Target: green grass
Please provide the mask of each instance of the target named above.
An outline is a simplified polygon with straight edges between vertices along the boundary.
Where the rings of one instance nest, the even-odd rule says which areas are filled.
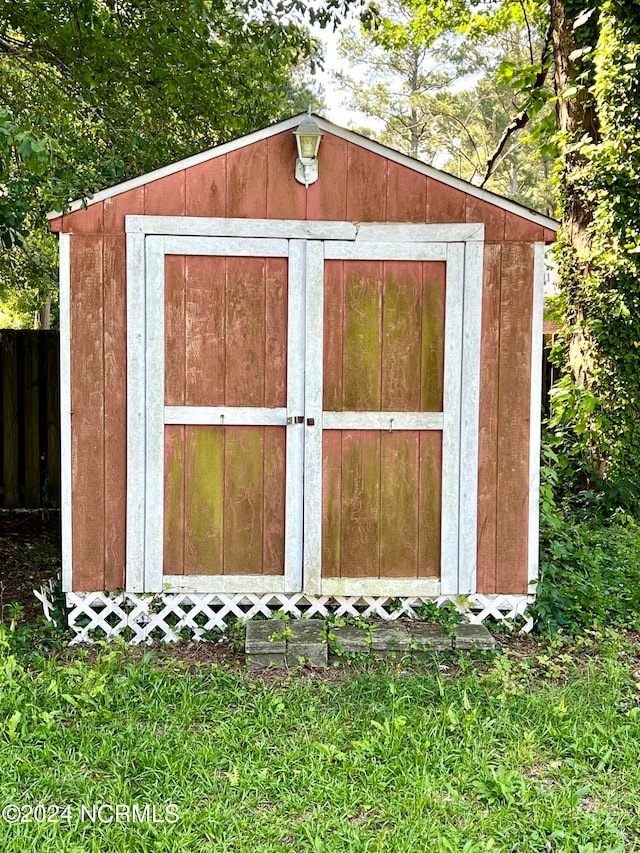
[[[91,656],[78,652],[57,659],[3,649],[0,664],[0,804],[70,804],[71,822],[10,824],[0,821],[0,849],[6,853],[30,851],[198,852],[251,851],[379,851],[455,853],[554,851],[640,851],[640,718],[637,647],[613,633],[572,642],[531,643],[526,654],[511,652],[477,659],[449,656],[410,671],[360,664],[344,668],[344,678],[323,681],[314,673],[257,679],[225,667],[190,668],[157,655],[110,648]],[[177,823],[79,821],[80,805],[153,804],[161,817],[167,804],[178,804]]]

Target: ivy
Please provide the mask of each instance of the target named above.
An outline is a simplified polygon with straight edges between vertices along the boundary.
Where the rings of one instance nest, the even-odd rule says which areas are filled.
[[[563,168],[557,178],[563,223],[556,251],[562,288],[560,311],[566,325],[556,354],[567,375],[554,397],[552,424],[556,435],[574,446],[593,482],[600,474],[609,485],[626,481],[640,486],[640,193],[640,20],[636,5],[610,0],[585,11],[582,3],[565,4],[576,16],[574,21],[576,76],[591,104],[595,118],[590,132],[586,134],[584,125],[566,129],[563,141]]]

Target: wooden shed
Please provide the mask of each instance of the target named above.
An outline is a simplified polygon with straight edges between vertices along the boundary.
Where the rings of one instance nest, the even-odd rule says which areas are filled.
[[[315,116],[323,137],[317,157],[318,179],[307,186],[295,178],[297,117],[94,195],[85,209],[77,202],[66,215],[51,214],[51,228],[60,235],[63,492],[63,584],[78,637],[128,630],[136,640],[222,626],[227,617],[286,609],[293,613],[362,612],[395,617],[427,601],[464,600],[475,616],[522,614],[538,571],[538,505],[544,251],[555,235],[556,222]]]

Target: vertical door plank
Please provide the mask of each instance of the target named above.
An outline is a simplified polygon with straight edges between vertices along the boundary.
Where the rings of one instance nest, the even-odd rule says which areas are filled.
[[[341,577],[380,577],[380,434],[376,431],[343,431],[342,479]]]
[[[168,255],[165,258],[165,406],[179,406],[185,404],[185,363],[186,359],[185,316],[185,257]]]
[[[422,263],[409,261],[397,261],[384,263],[384,276],[382,324],[382,375],[381,410],[400,411],[418,411],[420,407],[420,387],[417,379],[420,375],[421,365],[422,287]]]
[[[380,577],[416,577],[418,568],[419,441],[421,435],[416,431],[381,432],[380,565]]]
[[[104,341],[105,403],[104,420],[105,442],[105,584],[107,589],[119,589],[125,586],[126,540],[126,360],[125,356],[127,344],[126,325],[126,267],[125,236],[104,237]]]
[[[264,502],[263,519],[263,573],[271,575],[284,575],[285,526],[285,475],[286,427],[264,427],[264,477],[263,498]]]
[[[265,382],[264,405],[268,407],[285,407],[287,403],[287,347],[288,303],[287,258],[267,258],[266,262],[265,331]]]
[[[200,426],[186,426],[185,431],[184,454],[185,533],[184,558],[184,574],[221,574],[223,566],[223,537],[224,431],[218,427]]]
[[[497,592],[496,581],[497,510],[497,469],[500,335],[501,244],[485,244],[482,320],[480,398],[479,435],[477,587],[479,593],[490,594]]]
[[[169,575],[181,575],[185,572],[184,554],[186,530],[185,525],[185,497],[184,492],[185,460],[184,456],[185,446],[185,427],[180,425],[165,425],[164,489],[164,524],[163,573]]]
[[[323,364],[323,410],[328,411],[341,411],[343,407],[343,347],[344,325],[344,262],[337,260],[325,261],[324,311]]]
[[[61,473],[60,426],[60,345],[59,334],[49,331],[46,335],[46,356],[47,374],[46,378],[47,400],[46,422],[47,426],[46,465],[46,481],[48,494],[55,506],[60,506],[60,477]]]
[[[72,470],[73,526],[72,535],[73,575],[73,590],[78,591],[92,591],[105,589],[104,571],[104,389],[103,326],[103,238],[93,236],[73,236],[71,240],[71,280],[73,289],[71,303],[71,326],[74,344],[71,350]]]
[[[342,489],[342,433],[338,430],[326,430],[323,435],[323,483],[322,492],[323,512],[322,535],[322,577],[340,577],[341,547]]]
[[[382,262],[357,262],[344,263],[345,279],[343,365],[343,406],[345,410],[370,411],[380,411],[381,389],[382,275]]]
[[[515,594],[527,593],[528,574],[529,462],[530,416],[532,297],[534,247],[529,244],[504,244],[502,263],[501,317],[499,379],[498,442],[496,584],[500,592]]]
[[[29,508],[37,508],[40,504],[40,427],[39,386],[41,380],[39,361],[39,336],[33,334],[22,337],[23,351],[24,377],[23,383],[24,395],[24,460],[25,506]]]
[[[224,339],[225,317],[225,258],[210,256],[191,256],[186,258],[185,271],[185,406],[223,406],[225,389],[225,352]]]
[[[442,485],[442,433],[437,431],[425,431],[420,434],[420,485],[419,516],[420,520],[419,539],[418,577],[440,577],[441,549],[441,507]]]
[[[19,499],[18,452],[18,392],[17,369],[17,333],[11,329],[1,332],[2,358],[2,379],[3,397],[2,404],[3,426],[3,489],[4,493],[3,504],[4,508],[11,508],[17,506]]]
[[[224,574],[258,574],[262,572],[263,560],[263,456],[264,450],[263,427],[229,427],[224,429],[226,438],[224,480],[224,527],[225,531]]]
[[[438,262],[423,263],[422,344],[420,380],[420,411],[443,411],[445,306],[446,296],[445,292],[446,270],[445,264]]]
[[[263,406],[265,397],[264,391],[265,373],[265,260],[260,258],[241,258],[231,257],[227,259],[226,300],[226,406]]]

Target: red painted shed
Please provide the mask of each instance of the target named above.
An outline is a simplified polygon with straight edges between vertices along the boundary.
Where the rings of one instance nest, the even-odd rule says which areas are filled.
[[[295,179],[297,117],[97,194],[84,209],[76,203],[66,215],[51,215],[51,229],[60,233],[63,457],[63,583],[79,638],[96,628],[110,634],[128,627],[136,639],[221,625],[227,616],[281,610],[408,613],[423,601],[465,597],[479,619],[491,612],[522,613],[538,571],[539,426],[545,244],[554,240],[556,222],[316,117],[324,136],[318,155],[318,180],[307,187]]]

